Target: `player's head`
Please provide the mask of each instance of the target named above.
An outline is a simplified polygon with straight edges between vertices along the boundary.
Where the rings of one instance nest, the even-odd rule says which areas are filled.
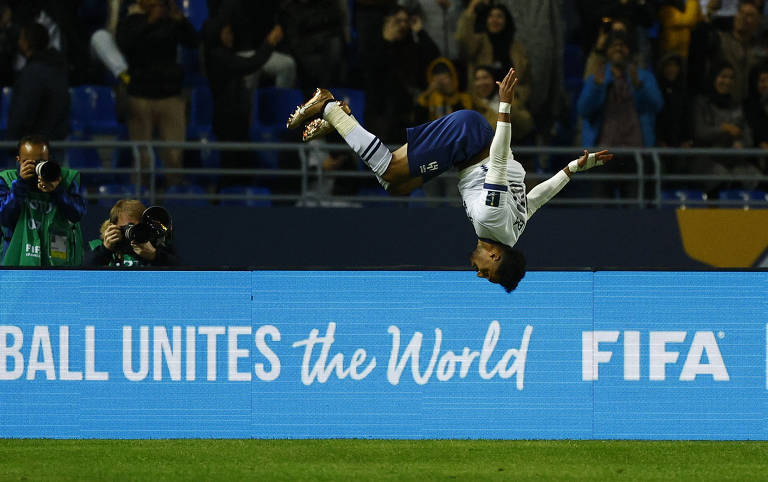
[[[522,252],[505,245],[479,240],[475,249],[470,255],[470,261],[478,276],[487,279],[492,283],[499,284],[509,293],[516,288],[520,280],[524,277],[526,269],[526,261]]]

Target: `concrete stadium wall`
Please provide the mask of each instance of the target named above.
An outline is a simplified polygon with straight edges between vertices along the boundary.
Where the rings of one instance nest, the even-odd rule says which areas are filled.
[[[412,266],[422,268],[451,267],[468,268],[468,255],[477,239],[461,208],[395,208],[337,209],[214,207],[173,207],[177,245],[186,266],[285,268],[329,267],[338,268]],[[753,267],[765,262],[768,245],[768,210],[714,209],[662,210],[563,208],[544,208],[531,219],[517,247],[526,253],[529,266],[536,268],[609,267],[632,268]],[[83,228],[89,240],[98,236],[98,227],[107,216],[107,207],[91,207]]]
[[[338,438],[641,439],[768,439],[765,412],[768,399],[768,272],[705,272],[531,271],[512,295],[464,271],[52,271],[4,270],[0,272],[0,437],[105,438]]]

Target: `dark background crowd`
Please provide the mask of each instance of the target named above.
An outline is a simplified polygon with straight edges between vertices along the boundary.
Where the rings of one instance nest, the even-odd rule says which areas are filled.
[[[296,134],[268,125],[267,117],[284,118],[296,103],[318,86],[343,89],[361,96],[357,107],[367,129],[392,144],[405,142],[405,128],[462,109],[478,109],[494,126],[498,103],[495,83],[510,66],[516,68],[520,80],[512,113],[514,145],[574,145],[612,147],[703,147],[768,149],[768,18],[763,0],[178,0],[0,0],[0,85],[7,87],[1,113],[7,140],[34,133],[57,139],[86,139],[105,134],[137,140],[157,139],[177,141],[203,138],[222,141],[299,140]],[[708,174],[766,174],[761,158],[682,159],[670,170]],[[99,129],[94,115],[78,118],[82,91],[94,105],[108,92],[107,128]],[[194,161],[179,149],[165,149],[159,153],[165,168],[189,167]],[[221,153],[221,168],[253,167],[253,156],[239,152]],[[286,160],[262,155],[257,161],[268,167],[284,167]],[[351,162],[342,155],[323,161],[332,169]],[[182,174],[166,174],[166,187],[186,182]],[[753,188],[759,183],[741,182],[740,187]],[[150,161],[148,152],[141,153],[145,167]],[[722,188],[722,183],[712,183],[706,190]],[[258,91],[269,92],[263,102]],[[619,161],[613,170],[625,169]]]

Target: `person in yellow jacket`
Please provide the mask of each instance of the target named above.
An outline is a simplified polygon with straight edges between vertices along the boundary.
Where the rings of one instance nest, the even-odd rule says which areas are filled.
[[[692,30],[698,23],[704,20],[704,16],[700,5],[699,0],[688,0],[680,3],[684,6],[683,10],[676,5],[665,5],[660,7],[658,12],[661,28],[659,38],[659,46],[662,53],[675,53],[679,55],[684,59],[687,59],[689,52]]]
[[[469,94],[459,91],[459,82],[455,67],[448,58],[440,57],[430,63],[426,72],[428,88],[417,96],[418,113],[417,120],[423,123],[431,121],[461,109],[472,109],[472,99]]]

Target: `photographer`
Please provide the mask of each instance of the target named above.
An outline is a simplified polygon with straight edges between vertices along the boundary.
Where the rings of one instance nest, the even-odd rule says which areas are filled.
[[[89,242],[91,250],[86,256],[85,265],[90,266],[130,267],[153,266],[177,266],[179,262],[170,240],[170,218],[162,208],[154,207],[147,210],[139,200],[122,199],[111,208],[109,219],[102,224],[100,238]],[[168,217],[162,221],[160,229],[155,228],[158,219],[151,215],[156,212]]]
[[[58,166],[55,162],[49,161],[50,148],[47,139],[40,136],[26,136],[20,140],[17,146],[18,170],[11,169],[0,172],[0,224],[3,228],[3,266],[79,266],[82,261],[82,235],[79,223],[86,211],[86,203],[80,192],[80,173],[74,170]]]

